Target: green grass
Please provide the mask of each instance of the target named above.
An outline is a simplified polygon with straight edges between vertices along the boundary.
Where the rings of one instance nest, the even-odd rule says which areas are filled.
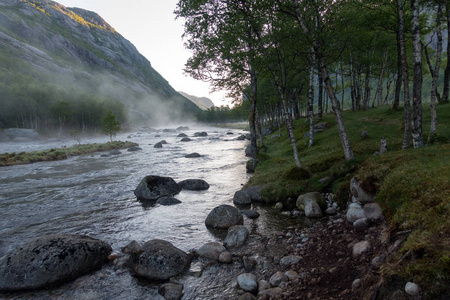
[[[8,153],[0,154],[0,167],[5,166],[33,163],[36,162],[49,161],[62,160],[70,157],[98,152],[109,151],[115,149],[122,149],[134,146],[138,146],[138,144],[130,142],[114,141],[114,142],[86,144],[65,148],[61,148],[39,151],[15,153]]]
[[[261,195],[268,204],[280,201],[292,206],[300,193],[315,191],[332,191],[338,203],[343,207],[350,198],[349,184],[351,177],[357,177],[376,192],[376,201],[382,206],[390,232],[412,231],[400,251],[389,259],[382,272],[384,282],[391,282],[396,278],[406,281],[413,279],[421,285],[428,300],[440,295],[450,294],[450,194],[450,104],[442,104],[437,107],[438,122],[437,137],[434,143],[418,149],[401,150],[404,128],[403,117],[404,111],[393,111],[388,107],[382,107],[359,112],[343,112],[345,125],[355,156],[354,161],[345,161],[342,147],[333,114],[324,115],[322,122],[327,122],[331,128],[315,135],[314,147],[308,148],[308,138],[302,136],[308,131],[308,124],[303,120],[295,121],[294,126],[301,163],[306,172],[296,171],[291,145],[284,130],[281,138],[266,137],[262,148],[258,156],[258,167],[247,185],[265,185]],[[423,129],[425,141],[428,137],[430,118],[429,106],[424,104],[423,117]],[[389,151],[381,155],[373,156],[379,149],[380,137],[386,137]],[[361,138],[361,131],[367,131],[368,135],[365,139]],[[320,184],[319,179],[330,177],[328,181]],[[401,264],[395,264],[407,253]]]

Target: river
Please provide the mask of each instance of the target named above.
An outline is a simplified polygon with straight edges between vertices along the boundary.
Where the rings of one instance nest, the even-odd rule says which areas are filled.
[[[248,141],[236,140],[245,131],[207,127],[192,127],[185,132],[192,142],[181,142],[177,132],[155,132],[144,129],[116,137],[121,140],[130,140],[139,144],[143,151],[127,152],[125,148],[120,156],[100,157],[100,153],[74,157],[62,161],[44,162],[0,168],[0,257],[20,244],[41,235],[60,233],[83,234],[106,241],[111,244],[114,251],[119,251],[133,240],[143,243],[152,239],[161,239],[169,241],[184,251],[199,247],[207,242],[221,240],[209,231],[203,223],[211,209],[221,204],[231,204],[234,193],[246,183],[249,177],[245,169],[246,157],[244,151]],[[162,299],[152,284],[143,283],[126,272],[118,274],[112,266],[106,266],[100,270],[63,286],[49,290],[1,295],[9,299]],[[133,191],[141,179],[148,175],[170,176],[176,181],[187,179],[203,179],[211,185],[208,191],[182,191],[175,197],[183,203],[171,206],[147,206],[136,200]],[[68,140],[48,143],[30,144],[0,143],[0,152],[16,152],[57,147],[65,144],[69,146],[76,142]],[[253,231],[264,231],[272,228],[279,220],[260,207],[254,207],[263,215],[256,221],[246,219],[245,224]],[[106,138],[82,139],[82,142],[106,142]],[[202,154],[201,158],[184,158],[193,151]],[[207,131],[207,137],[193,137],[194,132]],[[162,148],[154,148],[154,144],[162,140],[168,141]]]

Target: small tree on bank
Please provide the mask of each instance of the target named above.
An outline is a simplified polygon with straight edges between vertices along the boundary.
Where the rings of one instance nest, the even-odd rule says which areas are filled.
[[[111,110],[108,110],[106,114],[102,120],[102,129],[103,133],[104,133],[110,137],[111,142],[113,141],[113,137],[115,137],[117,133],[121,130],[120,122],[116,119],[115,115],[113,114]]]

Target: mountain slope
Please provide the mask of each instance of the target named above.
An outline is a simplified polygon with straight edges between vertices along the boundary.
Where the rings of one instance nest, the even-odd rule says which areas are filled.
[[[195,105],[175,91],[162,76],[153,69],[149,61],[139,53],[135,47],[118,33],[96,13],[76,8],[67,8],[53,1],[4,0],[0,1],[0,100],[0,127],[25,127],[38,129],[43,126],[56,126],[61,127],[63,122],[72,126],[95,126],[93,117],[88,121],[85,116],[89,111],[80,111],[82,102],[90,108],[90,104],[114,111],[131,122],[155,125],[192,117],[198,109]]]
[[[197,105],[200,109],[205,110],[206,110],[214,106],[214,104],[211,99],[210,99],[206,97],[199,97],[195,96],[179,91],[180,94],[188,99]]]

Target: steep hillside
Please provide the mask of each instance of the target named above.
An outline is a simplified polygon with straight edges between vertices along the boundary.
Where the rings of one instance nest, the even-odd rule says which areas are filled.
[[[205,110],[206,110],[214,106],[214,103],[209,98],[205,97],[199,97],[191,95],[188,94],[180,91],[179,93],[197,105],[200,109]]]
[[[199,108],[175,91],[162,76],[155,71],[148,60],[140,54],[134,46],[117,32],[96,13],[76,8],[67,8],[53,1],[9,0],[1,0],[0,5],[0,100],[0,127],[24,127],[37,129],[54,126],[61,127],[65,124],[83,127],[95,127],[99,112],[110,109],[124,121],[156,125],[192,117]],[[93,115],[93,110],[99,111]]]

